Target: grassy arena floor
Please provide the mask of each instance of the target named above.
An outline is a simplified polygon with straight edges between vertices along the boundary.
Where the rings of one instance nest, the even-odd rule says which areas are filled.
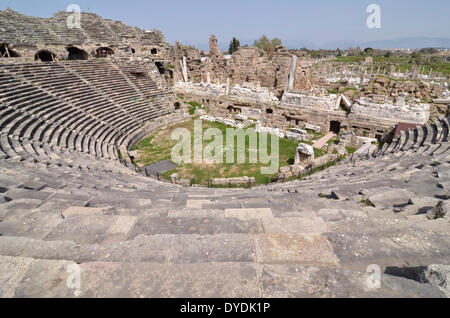
[[[270,164],[252,164],[248,163],[248,137],[246,140],[246,159],[244,164],[229,164],[225,163],[207,164],[183,164],[161,175],[163,179],[170,180],[170,175],[175,172],[178,173],[180,178],[185,178],[193,180],[195,184],[207,185],[210,178],[219,178],[240,177],[244,176],[255,177],[258,184],[263,184],[275,177],[277,175],[260,175],[260,168]],[[165,159],[171,160],[171,151],[178,141],[171,140],[171,134],[174,129],[179,128],[187,128],[191,134],[193,140],[194,121],[190,120],[185,122],[174,125],[168,128],[159,130],[154,132],[139,142],[132,150],[138,150],[138,155],[136,162],[139,167],[147,166]],[[293,164],[295,159],[295,152],[298,145],[297,141],[279,138],[279,167],[286,166]],[[209,128],[217,128],[222,131],[224,138],[224,145],[226,141],[226,129],[231,127],[221,123],[214,123],[203,121],[202,126],[204,131]],[[270,144],[270,134],[268,140],[269,154],[271,153]],[[209,141],[203,143],[203,148],[211,142]]]

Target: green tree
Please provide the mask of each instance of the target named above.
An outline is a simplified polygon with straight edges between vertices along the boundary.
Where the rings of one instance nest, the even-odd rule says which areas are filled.
[[[370,48],[366,48],[365,47],[364,52],[369,55],[373,53],[374,51],[374,49],[369,47]]]
[[[418,52],[416,51],[411,54],[411,58],[409,62],[411,64],[415,64],[420,65],[422,62],[422,55]]]
[[[392,56],[392,52],[391,51],[387,51],[384,56],[386,58],[388,58]]]
[[[229,49],[229,53],[230,55],[234,53],[239,50],[240,46],[240,42],[237,38],[233,37],[232,41],[230,43]]]
[[[282,41],[278,38],[275,38],[271,40],[265,35],[263,35],[259,40],[254,41],[254,46],[258,48],[263,50],[271,56],[274,52],[276,47],[282,45]]]

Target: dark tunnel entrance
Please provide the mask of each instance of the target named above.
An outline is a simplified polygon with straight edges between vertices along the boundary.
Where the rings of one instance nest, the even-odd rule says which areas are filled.
[[[341,127],[341,123],[337,121],[331,121],[330,124],[330,131],[336,134],[339,134]]]
[[[100,47],[94,51],[94,56],[97,58],[105,58],[109,56],[114,55],[114,51],[111,48],[107,47]]]
[[[5,44],[0,44],[0,57],[9,58],[20,57],[21,55],[17,52],[13,50],[9,47],[9,44],[3,43]]]
[[[40,50],[42,51],[38,51],[35,55],[35,59],[36,61],[49,62],[57,61],[57,55],[52,52],[48,50]]]
[[[163,75],[165,74],[165,68],[163,63],[159,62],[155,62],[156,67],[157,67],[160,74]]]
[[[68,47],[67,49],[68,53],[69,51],[68,60],[88,60],[89,56],[89,54],[85,51],[81,49],[74,47]]]

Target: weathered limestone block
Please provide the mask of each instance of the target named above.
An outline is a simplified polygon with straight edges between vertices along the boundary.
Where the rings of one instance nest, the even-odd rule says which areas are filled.
[[[246,185],[250,186],[254,186],[256,181],[254,177],[250,177],[244,176],[245,177],[225,178],[213,178],[211,181],[211,185],[216,186],[246,186]]]
[[[399,122],[404,121],[425,124],[429,120],[430,114],[430,104],[418,104],[402,105],[404,106],[384,102],[380,100],[379,103],[362,100],[358,100],[351,108],[351,115],[356,115],[365,117],[371,119],[380,118],[384,120],[389,119]]]
[[[312,146],[307,144],[301,143],[300,143],[297,148],[296,152],[295,161],[295,165],[300,165],[307,166],[313,162],[315,158],[314,157],[314,150]]]
[[[430,284],[446,290],[448,295],[450,291],[450,265],[443,265],[433,264],[426,267],[423,271],[418,274],[420,282]]]
[[[448,202],[446,202],[440,201],[434,208],[429,211],[428,210],[427,217],[428,219],[433,220],[441,218],[443,218],[449,213],[450,209],[450,203]]]

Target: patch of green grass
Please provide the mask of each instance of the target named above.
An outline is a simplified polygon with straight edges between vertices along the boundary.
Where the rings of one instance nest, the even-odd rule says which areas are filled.
[[[324,147],[320,149],[314,148],[313,147],[314,151],[314,154],[315,158],[318,158],[326,154],[327,154],[327,150],[326,147]]]
[[[181,164],[176,168],[161,175],[162,179],[169,180],[172,173],[178,173],[179,177],[194,180],[195,184],[208,185],[208,180],[212,178],[227,178],[247,176],[256,178],[256,184],[263,184],[272,182],[277,177],[277,173],[270,175],[261,175],[261,168],[270,166],[259,162],[254,164],[249,163],[249,138],[245,139],[245,163],[238,163],[192,164]],[[193,137],[193,130],[194,126],[193,121],[186,122],[177,124],[171,127],[154,132],[139,142],[132,150],[138,150],[137,164],[141,166],[149,165],[160,161],[166,159],[170,160],[172,148],[179,142],[171,140],[171,132],[177,128],[187,128]],[[280,167],[294,164],[295,158],[295,154],[298,142],[280,137],[279,142],[279,163]],[[216,128],[222,131],[224,146],[226,142],[226,129],[231,127],[221,123],[202,122],[203,130],[210,128]],[[268,153],[271,154],[271,137],[269,134],[267,139]],[[235,137],[235,142],[234,157],[237,158],[237,140]],[[208,145],[211,141],[204,141],[203,147]],[[193,138],[190,143],[193,147]],[[225,153],[223,159],[225,162]]]
[[[123,155],[120,150],[121,149],[116,150],[118,151],[118,155],[120,160],[123,160],[124,159]]]
[[[357,148],[350,147],[346,147],[347,153],[350,154],[354,154],[352,153],[356,152]]]
[[[196,102],[191,102],[193,101],[187,103],[190,105],[188,111],[189,115],[195,115],[196,110],[197,108],[201,108],[202,105]]]
[[[370,207],[376,207],[368,200],[370,199],[365,198],[363,199],[361,199],[360,202],[362,204],[365,206]]]
[[[327,89],[328,93],[331,94],[336,94],[337,96],[338,92],[336,89]]]

